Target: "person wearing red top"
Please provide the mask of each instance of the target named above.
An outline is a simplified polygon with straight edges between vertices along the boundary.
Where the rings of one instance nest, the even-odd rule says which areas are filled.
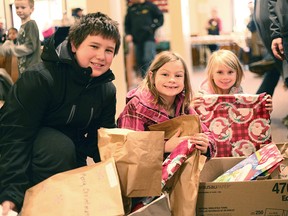
[[[211,17],[208,21],[207,24],[206,29],[208,33],[208,35],[220,35],[220,34],[222,30],[222,22],[220,18],[218,16],[218,12],[214,7],[211,11]],[[215,51],[219,48],[217,44],[212,44],[208,45],[208,47],[212,53],[213,52]]]

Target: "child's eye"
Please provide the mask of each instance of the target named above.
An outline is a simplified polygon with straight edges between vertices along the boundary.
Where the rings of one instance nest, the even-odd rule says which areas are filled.
[[[91,45],[92,48],[96,49],[100,46],[97,45]]]
[[[182,74],[178,74],[177,73],[176,77],[180,78],[184,76]]]
[[[222,71],[218,71],[215,73],[219,74],[222,74]]]
[[[168,74],[166,73],[161,73],[160,75],[164,76],[168,76]]]
[[[105,51],[109,53],[114,53],[114,50],[110,49],[112,50],[109,49]]]
[[[234,71],[230,71],[227,73],[232,74],[234,73]]]

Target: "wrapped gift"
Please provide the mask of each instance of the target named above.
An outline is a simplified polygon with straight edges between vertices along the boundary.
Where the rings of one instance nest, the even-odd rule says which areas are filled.
[[[257,151],[227,171],[216,179],[213,181],[218,182],[243,181],[252,180],[253,180],[260,175],[268,171],[272,168],[273,169],[284,159],[279,150],[275,144],[268,144],[261,148]]]
[[[217,157],[242,156],[247,157],[259,149],[261,144],[267,144],[271,143],[272,137],[271,138],[270,114],[265,107],[267,96],[266,92],[258,95],[246,94],[222,95],[203,95],[202,103],[199,107],[195,108],[196,111],[199,115],[201,120],[210,130],[214,136],[217,147]]]

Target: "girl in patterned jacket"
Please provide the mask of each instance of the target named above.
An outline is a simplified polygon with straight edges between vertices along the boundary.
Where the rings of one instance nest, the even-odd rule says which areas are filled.
[[[137,88],[130,91],[127,95],[127,103],[123,111],[119,116],[117,121],[118,127],[130,129],[138,131],[146,131],[150,125],[163,122],[170,119],[181,115],[196,114],[195,110],[190,105],[192,98],[192,92],[188,70],[186,64],[180,56],[170,51],[164,51],[157,55],[149,68],[145,78]],[[199,133],[192,136],[186,136],[180,137],[180,130],[171,138],[165,142],[165,152],[170,152],[180,143],[185,140],[189,139],[196,144],[196,148],[208,157],[213,157],[216,151],[214,140],[210,132],[205,125],[201,123],[202,133]]]

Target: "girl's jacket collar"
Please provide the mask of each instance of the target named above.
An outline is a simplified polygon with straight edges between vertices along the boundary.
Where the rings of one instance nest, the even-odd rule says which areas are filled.
[[[133,89],[127,93],[126,99],[126,103],[127,103],[133,98],[138,98],[140,104],[141,104],[145,107],[146,111],[148,107],[149,110],[152,110],[158,113],[162,113],[167,116],[168,116],[168,114],[166,110],[153,102],[154,97],[151,92],[145,89],[142,89],[138,87],[138,88]],[[183,95],[182,93],[177,95],[175,101],[176,109],[175,116],[177,116],[181,115],[181,111],[184,99],[184,93]]]

